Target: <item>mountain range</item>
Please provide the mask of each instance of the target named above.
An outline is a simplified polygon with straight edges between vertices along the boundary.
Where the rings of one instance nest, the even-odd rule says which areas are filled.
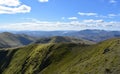
[[[76,38],[85,39],[91,41],[97,42],[104,41],[104,40],[116,37],[120,37],[120,31],[112,31],[98,30],[94,30],[86,29],[88,30],[74,31],[14,31],[11,33],[20,34],[25,34],[31,36],[37,37],[40,38],[41,36],[41,38],[45,37],[60,36],[67,36]]]
[[[14,34],[7,32],[2,32],[4,33],[0,33],[0,48],[6,48],[15,47],[19,47],[31,44],[36,44],[34,43],[40,44],[41,42],[41,44],[45,43],[43,44],[48,43],[75,43],[88,44],[92,44],[96,43],[88,40],[74,38],[72,37],[58,36],[49,37],[39,38],[34,37],[23,34]]]
[[[44,33],[44,35],[41,35],[41,32],[34,32],[33,34],[33,31],[26,33],[28,32],[6,32],[0,33],[0,74],[119,74],[120,72],[120,49],[120,42],[119,31],[112,31],[94,30],[85,30],[81,31],[71,31],[67,32],[63,31],[58,33],[58,31],[54,32]],[[38,33],[40,34],[35,34]]]

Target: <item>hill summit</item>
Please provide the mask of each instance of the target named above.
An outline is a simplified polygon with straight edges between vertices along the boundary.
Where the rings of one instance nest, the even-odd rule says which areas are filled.
[[[80,39],[75,38],[66,36],[52,36],[54,37],[41,38],[33,43],[75,43],[88,44],[96,44],[93,42],[88,40]]]

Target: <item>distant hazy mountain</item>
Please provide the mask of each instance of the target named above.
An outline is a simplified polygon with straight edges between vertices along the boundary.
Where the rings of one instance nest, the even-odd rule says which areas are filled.
[[[93,41],[97,42],[105,40],[111,38],[116,37],[120,37],[120,31],[112,31],[98,30],[83,30],[81,31],[23,31],[19,32],[21,31],[17,32],[13,32],[13,33],[20,34],[25,34],[36,37],[45,37],[60,36],[69,36],[78,38],[82,39],[81,38]]]
[[[30,43],[34,40],[32,37],[22,34],[20,35],[14,34],[7,32],[2,32],[4,33],[0,33],[0,48],[5,48],[12,47],[16,47],[29,44]]]
[[[66,34],[74,32],[75,31],[14,31],[11,33],[20,34],[26,34],[31,36],[40,37],[46,37],[59,36],[65,36]]]
[[[65,36],[67,37],[63,36],[52,36],[54,37],[41,38],[33,43],[75,43],[88,44],[94,44],[94,42],[82,39],[72,38],[74,37],[69,37]]]
[[[80,31],[72,33],[66,34],[69,36],[77,37],[78,38],[82,38],[93,41],[98,42],[108,39],[116,37],[120,37],[120,31],[112,31],[98,30],[82,30],[84,31]]]

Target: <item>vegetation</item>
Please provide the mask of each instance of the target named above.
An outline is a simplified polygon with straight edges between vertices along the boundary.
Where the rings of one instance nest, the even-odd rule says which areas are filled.
[[[88,40],[80,39],[79,39],[71,37],[63,36],[52,36],[54,37],[41,38],[34,42],[32,43],[75,43],[86,44],[90,44],[88,45],[93,44],[94,44],[96,43]]]
[[[101,42],[97,44],[91,45],[82,44],[78,43],[56,43],[38,44],[33,44],[23,47],[10,50],[0,50],[0,70],[1,74],[119,74],[120,72],[120,50],[120,39],[118,38],[114,39],[111,39]]]
[[[90,44],[94,44],[94,42],[88,40],[78,39],[70,37],[57,36],[44,38],[39,38],[41,39],[33,37],[22,34],[14,34],[7,32],[2,32],[4,33],[0,33],[0,48],[6,48],[15,47],[19,47],[33,43],[31,44],[37,44],[35,43],[39,44],[38,43],[44,44],[42,43],[62,43],[60,42],[69,43],[77,43]]]
[[[27,45],[34,41],[35,39],[31,37],[26,35],[21,35],[23,34],[20,35],[14,34],[7,32],[2,32],[4,33],[0,33],[0,48],[6,48],[15,47],[19,47],[25,45]]]

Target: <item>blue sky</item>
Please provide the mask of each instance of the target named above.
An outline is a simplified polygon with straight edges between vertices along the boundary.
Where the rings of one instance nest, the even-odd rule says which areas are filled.
[[[119,28],[120,26],[120,1],[118,0],[0,0],[0,30],[76,30],[93,29],[112,30],[120,30]]]

